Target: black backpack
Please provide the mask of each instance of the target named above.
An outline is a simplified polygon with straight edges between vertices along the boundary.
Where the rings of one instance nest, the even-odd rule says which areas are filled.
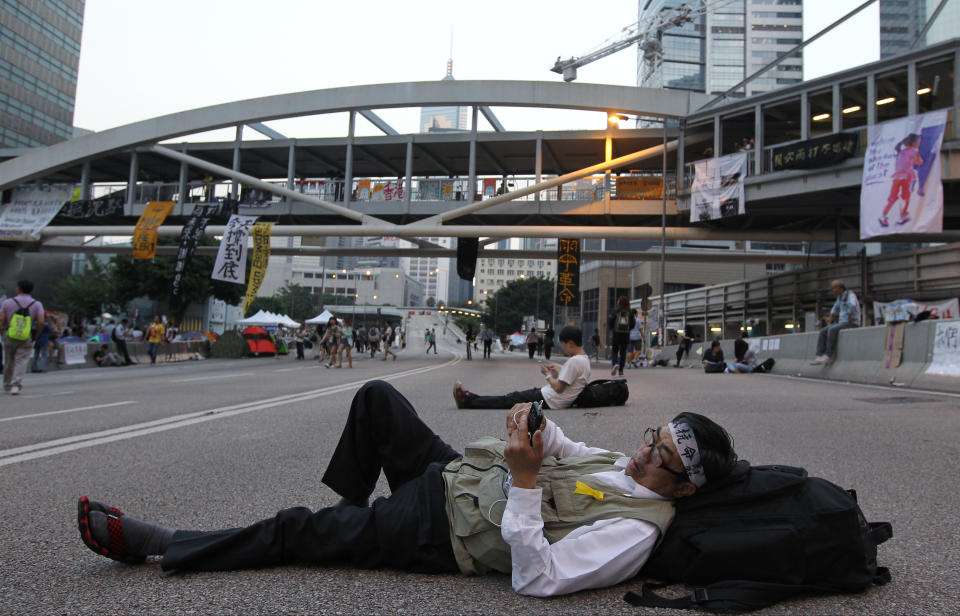
[[[694,497],[676,502],[676,516],[660,544],[639,574],[668,583],[682,583],[696,587],[693,594],[676,599],[666,599],[649,590],[667,585],[644,585],[640,594],[629,592],[623,598],[633,606],[691,608],[715,611],[749,611],[804,594],[858,592],[890,581],[889,570],[877,565],[877,545],[893,536],[890,523],[868,523],[857,504],[855,492],[844,490],[822,478],[808,477],[805,469],[785,466],[752,466],[740,460],[730,478],[715,486],[707,486]]]
[[[626,379],[609,380],[601,379],[589,382],[575,400],[574,405],[578,407],[585,408],[624,405],[628,398],[629,392]]]

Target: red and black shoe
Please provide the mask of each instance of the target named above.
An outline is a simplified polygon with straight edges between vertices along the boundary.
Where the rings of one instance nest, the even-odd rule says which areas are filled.
[[[82,496],[78,502],[78,525],[81,537],[85,545],[96,553],[117,561],[129,564],[138,564],[145,561],[145,556],[136,556],[128,554],[126,550],[121,519],[125,514],[117,508],[105,506],[97,502],[91,502],[87,496]],[[106,515],[110,540],[110,546],[101,545],[92,535],[89,520],[90,511],[100,511]]]

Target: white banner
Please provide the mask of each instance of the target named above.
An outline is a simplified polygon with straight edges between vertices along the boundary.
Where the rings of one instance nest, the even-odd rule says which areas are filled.
[[[64,362],[69,365],[76,364],[82,364],[86,362],[87,342],[64,342],[63,344]]]
[[[860,203],[860,239],[878,236],[905,233],[941,233],[943,228],[943,194],[940,155],[947,113],[945,109],[925,114],[907,117],[868,126],[868,145],[865,153]]]
[[[926,373],[943,376],[960,376],[960,321],[952,321],[948,322],[938,322],[933,347],[933,357]]]
[[[920,312],[930,311],[930,318],[949,319],[955,319],[960,318],[960,300],[955,298],[938,302],[919,302],[909,299],[896,300],[888,303],[874,302],[874,317],[875,325],[880,325],[889,322],[913,320]]]
[[[36,187],[15,190],[10,203],[0,207],[0,240],[13,241],[40,241],[42,231],[57,214],[63,206],[70,198],[73,191],[72,187],[55,186],[57,187]]]
[[[694,178],[691,190],[691,206],[690,210],[691,222],[701,222],[745,213],[744,187],[743,180],[747,173],[747,152],[740,152],[717,158],[694,161]]]
[[[245,275],[247,244],[247,239],[258,216],[243,216],[234,214],[229,218],[219,249],[213,272],[211,276],[212,279],[241,284],[245,283]]]

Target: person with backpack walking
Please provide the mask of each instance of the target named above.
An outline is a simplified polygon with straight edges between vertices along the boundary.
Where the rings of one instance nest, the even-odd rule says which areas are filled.
[[[437,354],[436,343],[436,338],[435,329],[428,330],[426,335],[427,343],[426,354],[429,354],[431,347],[433,350],[434,354]]]
[[[616,303],[616,309],[608,318],[608,329],[612,334],[613,349],[611,355],[611,375],[618,374],[622,376],[626,359],[627,347],[629,343],[630,333],[636,323],[636,319],[629,305],[629,301],[626,296],[619,296]]]
[[[384,568],[419,572],[478,574],[493,570],[510,574],[513,588],[519,594],[543,597],[612,586],[636,576],[673,519],[674,504],[723,479],[737,461],[731,437],[721,426],[696,413],[680,413],[664,426],[636,430],[637,451],[630,456],[574,441],[550,418],[529,427],[530,403],[516,405],[505,415],[506,441],[489,437],[472,442],[462,455],[439,437],[421,420],[412,404],[389,383],[374,380],[362,386],[353,398],[344,429],[321,480],[343,498],[338,505],[314,511],[302,507],[287,509],[248,527],[202,532],[182,531],[133,518],[116,508],[83,496],[78,500],[78,527],[83,543],[99,555],[130,564],[143,563],[147,556],[159,555],[162,570],[195,571],[236,570],[292,564]],[[392,494],[368,504],[382,473],[387,479]]]
[[[34,286],[31,280],[18,280],[15,296],[7,299],[0,304],[0,329],[3,333],[2,337],[4,357],[3,370],[3,390],[12,395],[19,395],[22,390],[22,381],[27,369],[34,346],[36,336],[45,323],[45,318],[42,304],[31,296]]]
[[[483,343],[483,359],[490,359],[491,355],[492,346],[494,338],[494,333],[491,328],[487,327],[481,332],[480,339]]]
[[[398,359],[396,353],[390,349],[393,344],[395,339],[395,331],[390,322],[387,321],[382,333],[382,337],[384,350],[382,361],[386,361],[392,355],[394,360]]]

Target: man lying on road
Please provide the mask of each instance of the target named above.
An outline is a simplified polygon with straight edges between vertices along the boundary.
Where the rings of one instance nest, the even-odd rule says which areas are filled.
[[[79,528],[83,542],[97,553],[122,562],[141,563],[150,555],[160,555],[162,570],[231,570],[292,564],[349,565],[360,568],[392,568],[420,572],[476,574],[494,570],[512,574],[512,587],[521,594],[548,596],[614,585],[637,575],[673,518],[673,499],[691,497],[707,483],[719,480],[731,470],[737,460],[729,434],[714,422],[696,413],[681,413],[666,425],[637,432],[640,448],[630,457],[570,440],[552,420],[544,420],[531,436],[526,425],[530,403],[515,405],[505,417],[509,441],[487,438],[470,444],[461,455],[423,424],[408,400],[387,382],[371,381],[356,393],[343,432],[322,481],[343,497],[339,504],[313,512],[306,508],[290,508],[248,527],[206,532],[176,530],[132,518],[113,507],[82,497],[79,501]],[[393,493],[367,505],[382,470]]]

